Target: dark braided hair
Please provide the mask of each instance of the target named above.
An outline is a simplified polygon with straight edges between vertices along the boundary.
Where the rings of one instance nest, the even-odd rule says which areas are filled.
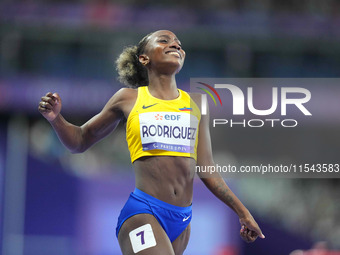
[[[142,86],[147,86],[149,82],[148,75],[146,67],[142,65],[139,61],[139,56],[144,53],[147,44],[149,40],[149,36],[153,34],[151,33],[147,35],[139,42],[137,46],[130,46],[125,48],[116,61],[116,68],[119,75],[118,80],[122,83],[129,87],[136,88]]]

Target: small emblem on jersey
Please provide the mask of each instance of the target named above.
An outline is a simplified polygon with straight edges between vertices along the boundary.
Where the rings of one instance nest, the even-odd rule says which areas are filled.
[[[163,116],[159,114],[157,114],[156,116],[155,114],[155,119],[158,120],[163,120]]]
[[[187,221],[191,216],[190,214],[188,217],[183,218],[183,222]]]
[[[145,109],[149,108],[159,103],[156,103],[154,104],[146,106],[144,104],[142,108]]]
[[[158,113],[155,115],[155,119],[158,120],[163,120],[163,118],[166,120],[177,121],[175,120],[179,121],[181,117],[181,115],[177,114],[167,114],[163,115]]]
[[[189,108],[185,107],[183,108],[179,108],[180,111],[192,111],[192,108]]]

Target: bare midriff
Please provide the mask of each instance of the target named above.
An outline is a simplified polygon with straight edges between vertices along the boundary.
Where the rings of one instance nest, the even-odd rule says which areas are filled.
[[[187,157],[161,156],[155,156],[151,157],[143,157],[137,160],[133,163],[136,179],[136,187],[146,193],[156,198],[172,205],[184,207],[190,206],[192,202],[193,192],[193,180],[195,172],[194,170],[196,162],[193,158]]]

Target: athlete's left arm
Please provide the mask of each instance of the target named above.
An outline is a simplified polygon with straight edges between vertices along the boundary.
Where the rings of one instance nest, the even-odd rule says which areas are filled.
[[[261,230],[256,222],[248,210],[230,189],[221,176],[218,172],[214,172],[210,173],[197,171],[198,175],[207,188],[218,198],[231,208],[238,215],[241,226],[240,234],[243,240],[247,242],[251,242],[255,241],[257,237],[264,238]],[[199,127],[198,141],[197,156],[197,166],[215,166],[214,160],[213,160],[211,143],[209,127],[209,111],[207,110],[208,114],[202,115]],[[192,96],[195,102],[197,102],[197,96]]]

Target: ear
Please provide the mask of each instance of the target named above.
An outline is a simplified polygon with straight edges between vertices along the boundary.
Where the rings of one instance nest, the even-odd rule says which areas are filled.
[[[148,56],[144,54],[141,54],[139,57],[139,61],[142,65],[146,66],[150,61]]]

